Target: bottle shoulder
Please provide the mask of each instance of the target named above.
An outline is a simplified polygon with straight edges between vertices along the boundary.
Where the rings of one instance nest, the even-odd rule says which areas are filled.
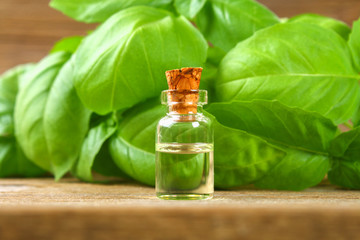
[[[198,116],[193,116],[189,119],[186,120],[182,119],[179,122],[180,116],[174,116],[168,115],[161,119],[158,124],[157,129],[157,142],[159,143],[163,142],[164,143],[213,143],[213,135],[214,131],[213,126],[211,119],[206,116],[195,114]]]

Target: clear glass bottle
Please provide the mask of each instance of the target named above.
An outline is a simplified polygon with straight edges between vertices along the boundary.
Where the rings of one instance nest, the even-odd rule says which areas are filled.
[[[211,119],[203,114],[203,105],[207,104],[207,91],[203,90],[189,90],[185,93],[177,90],[167,90],[162,92],[162,104],[168,105],[168,112],[165,117],[160,120],[157,126],[156,147],[156,193],[158,198],[163,199],[173,199],[186,200],[209,199],[213,197],[214,187],[213,147],[213,128]],[[188,94],[197,97],[191,102],[181,102],[175,101],[170,96],[175,94]],[[179,107],[184,107],[185,104],[188,111],[178,111]]]

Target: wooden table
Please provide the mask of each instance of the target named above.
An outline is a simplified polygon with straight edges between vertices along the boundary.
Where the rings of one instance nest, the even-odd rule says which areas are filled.
[[[321,240],[360,239],[360,192],[338,189],[325,182],[316,187],[299,192],[254,190],[250,188],[230,191],[216,191],[214,199],[206,201],[171,201],[159,200],[155,197],[153,188],[129,182],[114,182],[110,184],[93,184],[83,183],[73,179],[64,179],[59,184],[50,179],[1,179],[0,184],[0,240],[15,239],[75,239],[80,240],[105,239],[223,239],[314,239]]]

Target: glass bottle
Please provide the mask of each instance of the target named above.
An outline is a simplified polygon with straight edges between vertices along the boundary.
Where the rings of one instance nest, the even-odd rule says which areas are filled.
[[[213,147],[213,128],[211,119],[203,114],[203,105],[207,104],[207,91],[203,90],[166,90],[162,92],[161,100],[162,104],[166,104],[168,108],[166,116],[160,120],[157,126],[156,145],[156,191],[157,197],[161,199],[186,200],[209,199],[213,197],[214,187]],[[181,100],[173,96],[180,96],[184,96]]]

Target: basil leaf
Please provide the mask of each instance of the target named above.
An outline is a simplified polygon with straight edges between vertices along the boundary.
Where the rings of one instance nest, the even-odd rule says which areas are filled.
[[[294,149],[286,149],[286,157],[267,173],[265,177],[256,182],[255,181],[255,186],[262,189],[294,190],[303,190],[311,186],[314,186],[321,182],[324,177],[329,169],[330,166],[329,157],[325,155],[311,153]]]
[[[249,184],[261,178],[265,175],[285,157],[286,153],[263,139],[249,134],[243,131],[237,129],[229,128],[216,122],[215,126],[214,161],[215,178],[214,182],[216,187],[221,188],[229,188]]]
[[[102,121],[96,126],[90,129],[87,136],[84,141],[82,146],[79,160],[77,163],[76,171],[75,172],[77,177],[85,181],[92,181],[92,175],[91,170],[93,166],[96,157],[105,141],[116,131],[117,127],[117,123],[116,119],[112,116],[111,116]],[[108,158],[103,158],[105,162]],[[103,159],[99,159],[100,161]]]
[[[149,102],[147,103],[138,105],[124,113],[123,118],[119,125],[117,134],[113,136],[110,142],[110,152],[115,162],[121,170],[134,179],[143,183],[150,185],[155,185],[155,136],[156,126],[161,117],[165,115],[165,109],[157,102]]]
[[[44,171],[32,163],[24,154],[22,150],[18,145],[14,139],[8,139],[0,138],[0,177],[37,177],[45,174],[45,171]]]
[[[49,158],[43,126],[43,115],[45,108],[45,104],[48,97],[48,93],[59,71],[63,65],[69,58],[71,54],[60,52],[48,56],[38,63],[33,70],[25,75],[25,83],[19,90],[16,101],[15,110],[15,133],[17,140],[24,151],[26,156],[36,164],[42,168],[49,171],[53,171],[51,164],[48,160]]]
[[[332,31],[311,24],[299,23],[286,23],[274,26],[258,32],[250,38],[240,43],[225,56],[219,66],[219,75],[215,85],[218,101],[247,100],[257,99],[278,100],[288,106],[299,107],[305,110],[318,112],[336,123],[341,123],[351,118],[358,105],[360,97],[357,82],[360,77],[353,69],[350,53],[345,41]]]
[[[50,53],[59,52],[59,51],[63,51],[71,53],[74,53],[78,47],[81,42],[83,38],[82,36],[71,36],[73,37],[68,37],[64,38],[57,42],[55,44],[53,47],[50,51]]]
[[[175,17],[167,11],[145,7],[134,7],[120,12],[112,17],[97,29],[82,42],[75,55],[75,86],[82,102],[89,108],[99,114],[103,115],[115,110],[126,109],[151,97],[158,96],[160,91],[166,88],[166,82],[163,75],[166,70],[188,66],[202,66],[206,56],[207,44],[200,33],[183,17]],[[102,46],[94,49],[93,46]]]
[[[354,126],[356,127],[360,125],[360,107],[358,107],[358,109],[354,114],[352,118],[353,127]]]
[[[353,26],[351,34],[350,34],[348,43],[350,48],[353,59],[354,64],[356,67],[358,73],[360,73],[360,31],[360,19],[353,23]]]
[[[217,47],[210,47],[208,48],[207,57],[207,62],[210,63],[215,66],[218,66],[223,58],[226,54],[223,50]],[[205,68],[204,70],[206,70]]]
[[[303,14],[296,16],[289,19],[288,22],[293,22],[308,23],[317,25],[324,28],[330,29],[334,31],[340,35],[340,36],[346,40],[347,40],[351,31],[351,28],[345,23],[341,21],[328,17],[316,14]]]
[[[21,65],[11,69],[6,72],[0,76],[0,137],[12,137],[14,134],[14,120],[13,115],[16,96],[18,92],[18,87],[21,83],[21,78],[23,74],[33,68],[33,64],[28,64],[24,65]]]
[[[9,70],[0,76],[0,177],[12,177],[17,176],[35,177],[44,174],[44,171],[37,167],[25,157],[21,149],[18,145],[14,137],[14,108],[16,96],[18,92],[18,87],[22,82],[22,76],[33,68],[33,64],[27,64],[25,65],[21,65]]]
[[[360,189],[360,148],[359,150],[360,142],[360,128],[358,127],[350,131],[343,133],[336,137],[331,143],[329,150],[330,155],[332,156],[331,160],[331,168],[328,174],[328,177],[331,183],[344,187],[354,189]]]
[[[109,144],[110,140],[108,138],[108,140],[104,142],[100,150],[97,154],[94,161],[92,166],[92,170],[104,176],[113,177],[119,177],[124,179],[128,179],[129,177],[122,171],[120,169],[115,163],[112,157],[111,156],[109,149]]]
[[[70,170],[79,154],[82,142],[88,129],[88,123],[90,115],[90,111],[83,106],[76,94],[72,81],[72,62],[68,60],[71,54],[63,52],[58,52],[50,55],[37,64],[35,68],[25,76],[25,84],[21,87],[16,101],[15,112],[15,123],[16,137],[26,156],[38,166],[55,174],[56,181],[62,177],[66,172]]]
[[[162,7],[168,5],[172,0],[159,0],[155,1],[149,0],[121,0],[117,1],[109,0],[104,0],[100,1],[94,0],[51,0],[49,5],[53,8],[60,11],[66,15],[78,21],[83,22],[90,23],[103,22],[116,13],[121,10],[134,6],[141,5],[145,5],[157,7]]]
[[[353,60],[353,62],[356,68],[358,73],[360,74],[360,26],[360,19],[353,23],[353,28],[351,33],[349,39],[348,43],[352,54]],[[360,124],[360,107],[358,107],[358,108],[354,115],[352,119],[354,126],[359,126]],[[360,105],[360,100],[359,103]]]
[[[279,20],[276,15],[258,2],[251,0],[208,0],[205,5],[197,15],[195,19],[196,24],[204,35],[206,39],[210,41],[214,45],[222,49],[227,52],[232,48],[240,41],[249,37],[258,30],[270,26],[279,22]]]
[[[282,175],[275,175],[279,171],[275,168],[267,173],[275,179],[270,183],[259,182],[259,187],[278,189],[284,189],[283,181],[288,182],[287,188],[292,190],[303,189],[317,184],[324,176],[327,170],[326,167],[329,161],[326,157],[330,141],[334,138],[337,128],[331,121],[314,112],[309,112],[296,108],[290,108],[276,101],[256,100],[249,102],[235,101],[231,103],[212,103],[207,110],[216,117],[219,122],[223,125],[248,132],[250,134],[255,135],[285,151],[288,156],[278,163],[280,164],[278,168],[282,170]],[[308,172],[308,168],[321,166],[322,171],[319,171],[316,176]],[[306,161],[306,164],[301,164],[301,161]],[[299,168],[295,166],[304,166]],[[296,158],[297,161],[291,160]]]
[[[184,16],[190,19],[193,19],[198,13],[204,5],[206,2],[206,0],[175,0],[174,3],[174,5],[177,11]]]
[[[310,112],[297,108],[288,107],[277,101],[257,100],[251,101],[236,101],[229,103],[212,103],[207,109],[210,113],[214,115],[221,124],[237,129],[243,130],[247,132],[261,137],[276,144],[290,147],[301,148],[313,152],[317,152],[326,154],[330,140],[334,138],[337,128],[331,121],[316,113]]]
[[[219,48],[215,47],[209,47],[208,50],[207,55],[207,59],[201,76],[200,89],[206,89],[208,92],[208,102],[211,102],[216,101],[215,96],[215,86],[214,86],[216,81],[218,70],[218,66],[223,57],[225,56],[226,52],[225,52]]]
[[[82,144],[89,127],[89,122],[91,111],[85,108],[78,97],[72,81],[73,79],[73,59],[70,59],[60,71],[51,87],[48,98],[47,98],[45,111],[43,117],[43,125],[49,156],[49,160],[52,164],[55,172],[56,179],[58,179],[64,174],[71,169],[79,155]]]

